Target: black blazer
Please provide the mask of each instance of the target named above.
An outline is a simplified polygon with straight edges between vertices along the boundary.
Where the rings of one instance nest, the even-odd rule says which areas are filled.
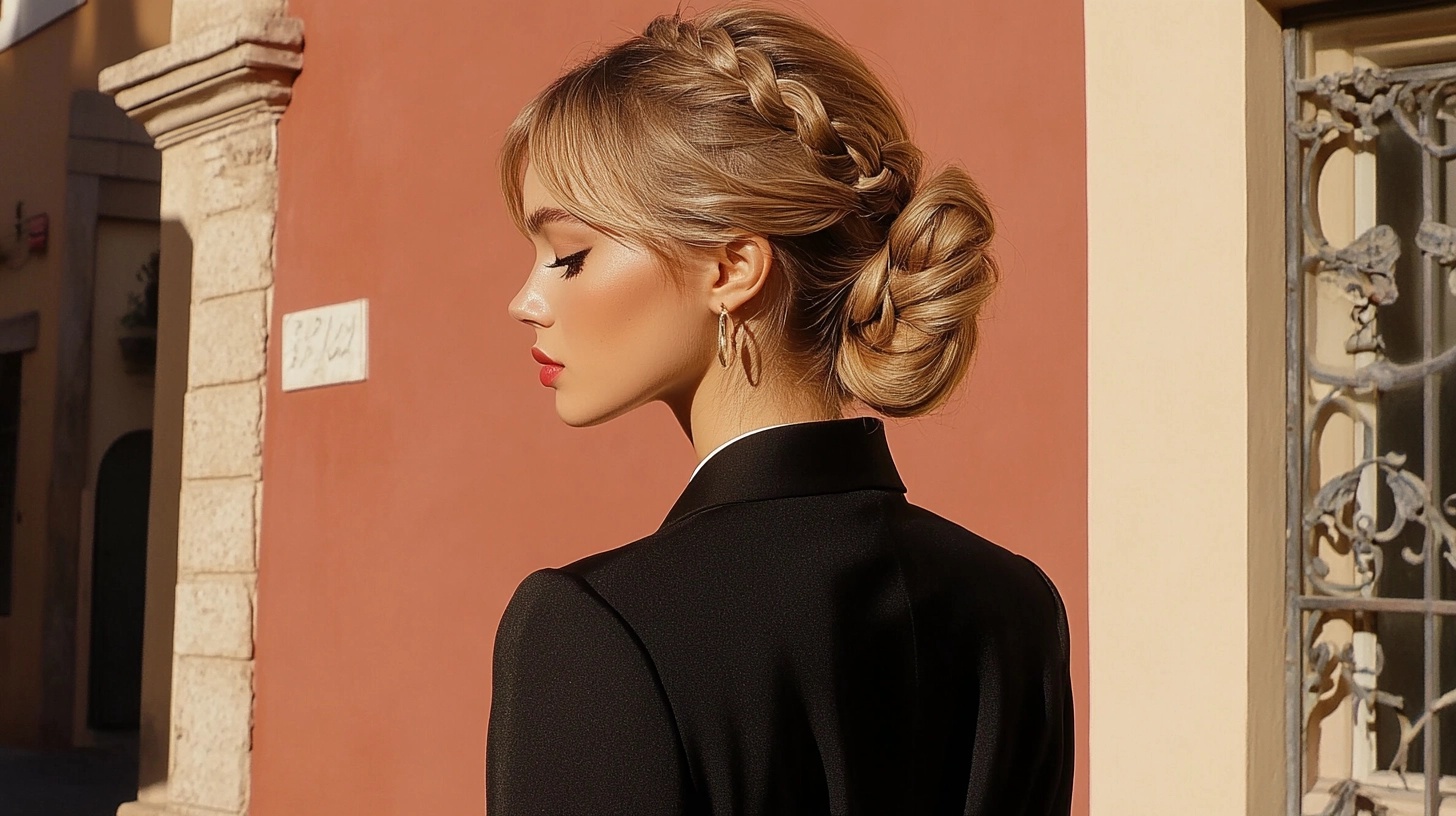
[[[901,814],[1066,815],[1070,809],[1074,741],[1066,616],[1058,593],[1035,564],[907,501],[879,420],[856,418],[770,428],[731,443],[703,464],[655,534],[614,550],[529,576],[515,592],[498,630],[487,757],[487,795],[489,816],[744,814],[897,816]]]

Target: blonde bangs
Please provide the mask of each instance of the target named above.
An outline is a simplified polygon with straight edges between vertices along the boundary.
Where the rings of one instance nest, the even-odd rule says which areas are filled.
[[[673,140],[673,128],[630,101],[630,96],[612,92],[605,65],[600,61],[563,76],[524,109],[507,133],[501,160],[502,181],[509,213],[520,231],[527,231],[522,188],[526,167],[530,163],[546,188],[565,210],[606,235],[642,245],[664,258],[676,257],[683,243],[667,238],[680,230],[664,216],[661,184],[662,148]]]

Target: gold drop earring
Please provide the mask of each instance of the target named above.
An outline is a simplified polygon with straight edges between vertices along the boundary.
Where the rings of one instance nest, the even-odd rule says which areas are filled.
[[[718,358],[721,366],[725,369],[728,365],[728,351],[727,328],[728,312],[727,314],[726,306],[720,303],[720,313],[718,321],[718,333],[717,337],[718,347]]]

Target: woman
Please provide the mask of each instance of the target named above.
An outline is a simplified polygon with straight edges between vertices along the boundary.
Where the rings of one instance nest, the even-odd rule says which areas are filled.
[[[963,377],[976,347],[978,314],[996,283],[990,208],[970,178],[955,168],[922,179],[922,158],[885,88],[846,46],[796,17],[760,9],[724,9],[688,21],[672,16],[561,77],[525,109],[507,134],[501,169],[509,208],[538,258],[510,312],[537,332],[534,354],[564,422],[590,426],[659,399],[669,406],[703,460],[659,530],[642,540],[524,580],[498,629],[488,753],[488,803],[491,816],[530,814],[1066,814],[1069,808],[1073,745],[1065,614],[1056,590],[1034,564],[906,501],[879,419],[840,416],[854,402],[894,418],[921,415],[940,405]]]

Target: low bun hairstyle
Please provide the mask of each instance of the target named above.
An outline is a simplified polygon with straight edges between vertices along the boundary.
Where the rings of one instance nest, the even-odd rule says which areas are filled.
[[[997,284],[997,268],[989,250],[994,225],[989,207],[970,178],[960,169],[948,168],[924,183],[889,228],[886,242],[855,275],[843,307],[835,369],[839,383],[848,393],[884,415],[901,417],[918,415],[934,409],[946,400],[968,369],[978,341],[978,314]]]
[[[889,417],[924,415],[944,403],[964,376],[977,347],[979,311],[995,289],[999,273],[990,251],[994,230],[991,208],[969,175],[954,166],[922,180],[923,153],[910,141],[902,114],[879,80],[849,47],[797,17],[770,9],[735,7],[709,12],[689,22],[677,16],[659,17],[637,36],[572,69],[528,104],[506,134],[500,167],[507,205],[518,226],[525,228],[520,188],[528,160],[563,208],[600,230],[638,242],[670,261],[687,249],[718,247],[747,233],[762,236],[774,246],[774,268],[766,295],[767,332],[798,380],[819,387],[825,405],[837,409],[852,398]]]

